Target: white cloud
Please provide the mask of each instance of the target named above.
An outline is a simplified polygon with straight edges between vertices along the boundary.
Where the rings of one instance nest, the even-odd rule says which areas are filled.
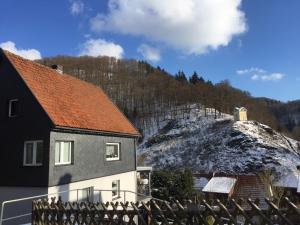
[[[142,46],[141,44],[137,50],[145,59],[155,62],[159,61],[161,58],[160,52],[159,49],[154,48],[146,44],[142,44]]]
[[[30,60],[34,60],[41,59],[41,54],[38,50],[34,49],[23,49],[19,48],[19,50],[16,46],[15,43],[11,41],[7,41],[7,42],[0,43],[0,48],[4,49],[22,57]]]
[[[261,76],[261,79],[267,81],[273,81],[280,80],[286,75],[282,73],[272,73],[270,74],[266,74]]]
[[[82,1],[78,0],[79,1],[71,1],[71,3],[70,10],[72,15],[77,15],[83,12],[84,8],[84,3]]]
[[[237,43],[238,47],[238,48],[242,48],[243,44],[242,40],[240,38]]]
[[[103,39],[88,39],[82,46],[82,48],[79,55],[85,55],[97,57],[98,56],[106,56],[118,58],[122,58],[124,53],[124,52],[123,48],[119,45],[112,42],[109,42]]]
[[[255,67],[253,67],[246,69],[236,70],[236,73],[239,75],[249,75],[252,81],[253,80],[272,81],[276,81],[280,80],[284,78],[285,74],[276,72],[275,73],[271,73],[263,69]]]
[[[92,31],[99,32],[103,29],[104,29],[105,25],[105,16],[102,14],[97,14],[96,16],[90,19],[90,28]]]
[[[258,80],[260,78],[259,75],[255,74],[251,76],[251,79],[254,80]]]
[[[251,73],[255,72],[256,73],[265,73],[266,71],[262,69],[256,67],[252,67],[248,69],[237,70],[236,73],[240,75],[248,74]]]
[[[175,49],[179,49],[186,54],[202,54],[211,49],[216,49],[222,46],[227,46],[234,36],[244,33],[247,29],[245,14],[240,10],[241,0],[148,0],[108,0],[108,14],[98,14],[90,20],[90,26],[92,31],[110,31],[137,36],[142,36],[149,40],[165,44]]]

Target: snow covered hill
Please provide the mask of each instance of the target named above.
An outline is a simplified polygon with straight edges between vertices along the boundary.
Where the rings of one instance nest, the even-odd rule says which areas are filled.
[[[188,118],[174,118],[168,120],[149,135],[146,131],[146,136],[143,142],[138,148],[138,153],[146,165],[151,165],[155,168],[182,168],[187,167],[196,172],[204,173],[223,172],[229,174],[256,174],[265,169],[270,169],[285,174],[296,173],[296,166],[300,164],[300,143],[292,139],[286,137],[267,126],[254,121],[242,121],[234,122],[232,116],[226,114],[223,118],[215,119],[212,116],[206,117],[196,109],[192,109]]]

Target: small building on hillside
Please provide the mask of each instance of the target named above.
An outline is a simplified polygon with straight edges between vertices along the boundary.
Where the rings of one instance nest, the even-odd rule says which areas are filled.
[[[247,121],[247,109],[244,107],[235,107],[234,110],[234,120],[237,121]]]

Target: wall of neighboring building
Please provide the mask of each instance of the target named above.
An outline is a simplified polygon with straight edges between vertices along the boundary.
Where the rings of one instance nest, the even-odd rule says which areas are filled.
[[[118,174],[137,170],[136,169],[136,149],[135,138],[130,137],[105,136],[94,134],[83,134],[52,131],[50,135],[50,152],[49,175],[49,186],[54,186],[96,178]],[[55,164],[55,141],[71,141],[74,143],[73,154],[73,163],[69,165],[57,166]],[[110,143],[112,142],[120,143],[120,160],[114,161],[106,161],[105,157],[106,143]]]
[[[49,135],[50,133],[51,121],[39,104],[17,72],[0,50],[0,128],[0,167],[1,173],[0,186],[47,186],[49,165],[48,164]],[[43,158],[43,165],[38,167],[28,167],[23,166],[24,146],[24,142],[30,140],[43,140],[44,145]],[[8,105],[10,99],[19,99],[20,112],[18,116],[12,118],[8,117]]]
[[[95,202],[120,201],[124,202],[129,201],[136,202],[136,194],[128,192],[124,193],[123,191],[126,190],[134,192],[137,192],[136,171],[132,171],[130,172],[122,173],[114,175],[98,178],[86,180],[58,186],[49,187],[48,193],[55,193],[63,191],[71,190],[75,190],[75,191],[64,193],[60,195],[63,201],[82,201],[83,191],[82,189],[91,188],[93,196],[92,200]],[[120,190],[120,194],[118,198],[112,198],[112,182],[117,180],[121,181],[120,182]],[[57,197],[59,195],[54,195]]]
[[[2,202],[5,201],[23,198],[47,194],[47,187],[42,187],[38,188],[34,187],[11,187],[1,186],[0,189],[0,210],[1,208]],[[21,201],[13,203],[9,203],[5,204],[3,214],[3,219],[31,213],[32,209],[32,203],[33,199],[31,200]],[[4,224],[2,225],[9,225],[22,224],[31,222],[31,215],[27,215],[29,216],[24,216],[16,219],[12,219],[2,223]]]

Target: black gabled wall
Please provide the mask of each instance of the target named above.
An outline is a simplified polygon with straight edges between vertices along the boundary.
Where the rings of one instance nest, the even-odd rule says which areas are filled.
[[[42,108],[18,73],[0,49],[0,175],[0,186],[47,186],[49,177],[49,139],[52,123],[48,116]],[[23,167],[23,158],[24,142],[29,140],[44,140],[44,151],[43,166],[39,167]],[[21,108],[20,116],[13,118],[8,118],[8,100],[16,98],[20,100]]]

